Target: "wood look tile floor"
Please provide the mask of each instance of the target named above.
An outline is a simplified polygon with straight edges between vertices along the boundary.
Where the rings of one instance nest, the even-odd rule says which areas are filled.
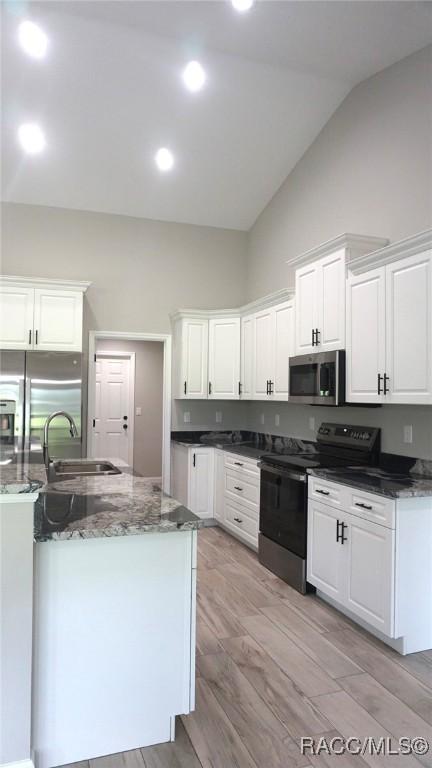
[[[218,528],[207,528],[198,533],[197,661],[196,711],[176,721],[176,742],[77,763],[73,768],[297,768],[346,768],[366,766],[400,766],[402,759],[406,768],[432,765],[432,651],[401,657],[313,595],[301,596],[259,564],[257,555]],[[431,752],[424,757],[400,756],[301,756],[299,745],[301,737],[338,737],[424,737],[430,742]]]

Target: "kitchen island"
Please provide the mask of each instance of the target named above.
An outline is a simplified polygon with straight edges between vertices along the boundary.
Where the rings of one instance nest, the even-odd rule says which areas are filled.
[[[35,506],[32,746],[38,768],[47,768],[172,740],[176,715],[187,713],[194,709],[195,653],[196,531],[205,523],[160,490],[158,485],[135,474],[123,465],[118,475],[76,476],[43,485]],[[44,465],[23,462],[19,479],[40,483]]]

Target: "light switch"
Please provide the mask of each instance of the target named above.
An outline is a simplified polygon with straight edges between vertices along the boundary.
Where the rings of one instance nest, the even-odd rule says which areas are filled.
[[[141,406],[137,406],[135,411],[135,415],[137,416],[141,416],[142,414],[142,410]]]
[[[403,437],[404,443],[412,443],[413,441],[413,430],[412,425],[405,425],[403,429]]]
[[[184,424],[185,423],[190,423],[190,416],[191,418],[190,412],[186,411],[185,411],[183,415]]]
[[[222,411],[216,411],[215,415],[215,419],[216,423],[221,423],[222,421]]]
[[[310,416],[309,419],[309,429],[313,431],[315,431],[315,418],[314,416]]]

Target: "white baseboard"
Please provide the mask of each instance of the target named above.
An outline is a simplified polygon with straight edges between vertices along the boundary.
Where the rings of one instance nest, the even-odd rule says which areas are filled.
[[[4,763],[0,763],[0,768],[35,768],[33,761],[31,759],[28,759],[24,760],[16,761]]]

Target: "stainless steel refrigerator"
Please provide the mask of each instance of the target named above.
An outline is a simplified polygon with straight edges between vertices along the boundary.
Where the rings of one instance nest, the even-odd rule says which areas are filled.
[[[52,456],[67,457],[82,457],[82,434],[81,429],[82,407],[82,354],[57,352],[1,350],[0,355],[0,439],[2,444],[15,444],[18,449],[36,447],[39,439],[41,446],[43,442],[43,430],[46,419],[53,411],[65,410],[74,418],[80,437],[70,438],[68,422],[62,417],[58,417],[52,421],[49,432],[50,452]]]

